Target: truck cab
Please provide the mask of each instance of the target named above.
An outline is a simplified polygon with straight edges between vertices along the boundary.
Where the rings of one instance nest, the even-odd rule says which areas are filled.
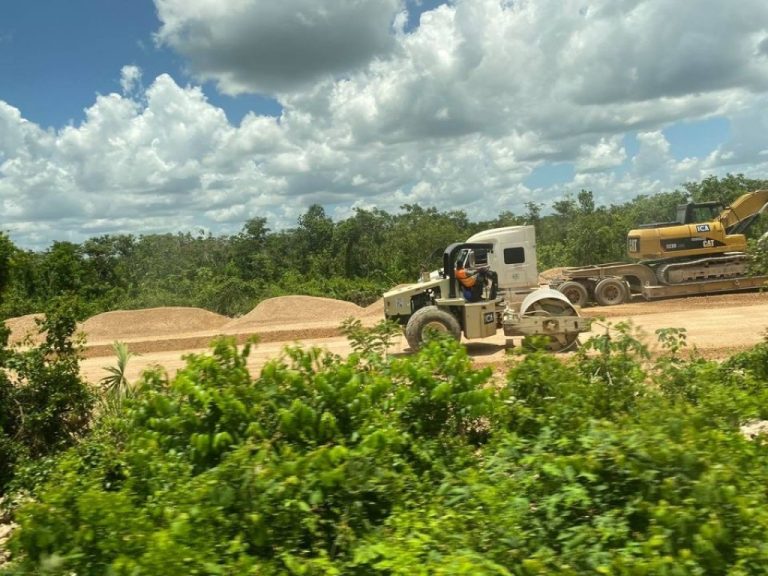
[[[476,266],[486,265],[498,275],[498,284],[499,294],[508,299],[514,300],[538,287],[538,276],[535,231],[534,227],[530,225],[522,225],[490,229],[478,233],[468,238],[466,242],[479,244],[484,243],[493,245],[491,250],[474,249],[474,262]]]

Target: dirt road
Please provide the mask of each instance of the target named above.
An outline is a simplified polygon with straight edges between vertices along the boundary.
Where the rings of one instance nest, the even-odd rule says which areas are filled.
[[[768,293],[741,293],[650,302],[635,302],[614,307],[586,308],[582,314],[593,318],[593,334],[602,333],[610,326],[622,321],[629,321],[646,335],[649,345],[656,341],[655,330],[662,328],[685,328],[689,349],[694,347],[707,358],[720,359],[750,347],[763,340],[768,329]],[[280,313],[270,317],[262,310],[247,322],[230,323],[213,330],[173,334],[171,329],[160,337],[148,335],[125,339],[130,350],[141,353],[129,360],[127,372],[128,379],[134,381],[146,367],[155,365],[162,366],[171,375],[185,364],[182,356],[192,352],[201,353],[208,351],[207,343],[218,334],[230,334],[243,342],[249,333],[260,332],[261,341],[251,352],[249,364],[255,374],[267,360],[278,356],[286,345],[296,343],[306,346],[320,346],[342,355],[351,352],[346,338],[338,335],[338,327],[345,316],[318,319],[317,303],[329,313],[329,304],[313,299],[308,314],[311,321],[301,322],[295,315],[302,316],[300,301],[293,300],[290,307],[281,302]],[[508,342],[502,334],[490,338],[465,343],[477,365],[504,366]],[[110,339],[92,343],[89,355],[81,364],[84,376],[94,383],[106,375],[104,368],[115,365],[116,361],[110,350]],[[376,309],[361,314],[369,325],[382,318]],[[408,352],[408,347],[403,337],[395,340],[392,352]],[[293,311],[293,317],[285,311],[289,308]],[[348,308],[339,309],[346,313]]]

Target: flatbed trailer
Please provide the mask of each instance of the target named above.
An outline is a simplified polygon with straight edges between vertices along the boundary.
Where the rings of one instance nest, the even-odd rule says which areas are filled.
[[[562,271],[562,277],[552,281],[549,286],[565,294],[572,303],[579,306],[586,306],[593,302],[605,306],[615,305],[630,301],[633,297],[638,296],[648,300],[663,298],[699,295],[768,288],[768,275],[701,279],[682,283],[662,283],[653,268],[645,264],[637,263],[609,263],[600,265],[567,268]]]
[[[699,295],[746,290],[751,290],[763,288],[768,288],[768,276],[757,276],[734,279],[713,280],[675,285],[644,286],[642,292],[643,297],[647,300],[658,298],[693,295]]]

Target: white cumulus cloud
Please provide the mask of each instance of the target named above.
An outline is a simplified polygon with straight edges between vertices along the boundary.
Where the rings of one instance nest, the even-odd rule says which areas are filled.
[[[501,211],[523,212],[527,201],[545,204],[584,188],[592,190],[598,203],[622,202],[638,194],[670,190],[686,180],[731,170],[765,178],[768,163],[764,136],[768,122],[768,4],[763,0],[681,2],[677,0],[516,0],[456,0],[422,13],[418,27],[406,31],[402,0],[298,0],[280,3],[263,0],[155,0],[160,21],[157,40],[183,56],[196,82],[187,85],[165,73],[143,81],[141,69],[127,64],[120,72],[121,93],[101,95],[88,107],[84,122],[49,132],[24,119],[23,112],[0,100],[0,193],[6,228],[21,245],[38,245],[52,238],[80,240],[97,233],[197,230],[235,233],[250,216],[265,216],[273,228],[292,225],[311,203],[322,203],[333,216],[348,215],[353,205],[395,211],[405,202],[467,211],[472,219],[492,218]],[[712,118],[724,119],[731,129],[727,140],[703,157],[678,158],[663,132],[668,126]],[[225,93],[268,93],[278,99],[282,112],[278,118],[249,113],[236,126],[207,98],[201,83],[210,79]],[[572,176],[536,183],[552,164],[572,168]]]
[[[137,66],[133,65],[125,65],[121,70],[121,78],[120,83],[124,93],[129,94],[140,88],[142,75],[141,69]]]
[[[370,60],[394,49],[393,31],[396,18],[403,8],[401,0],[293,0],[286,2],[261,0],[154,0],[162,26],[157,34],[158,41],[173,48],[187,58],[191,69],[201,79],[214,80],[223,92],[233,94],[253,91],[267,93],[281,92],[306,85],[327,75],[343,74],[367,64]]]

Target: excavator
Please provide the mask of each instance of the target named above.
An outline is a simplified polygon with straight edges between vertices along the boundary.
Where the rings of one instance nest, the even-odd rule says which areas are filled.
[[[676,221],[641,225],[627,234],[627,255],[637,263],[613,263],[564,269],[562,277],[553,281],[551,286],[565,294],[573,304],[583,306],[593,301],[600,305],[613,305],[625,302],[635,295],[640,295],[647,299],[759,288],[765,285],[768,278],[748,275],[749,257],[746,253],[747,245],[746,231],[764,214],[768,214],[768,189],[744,193],[728,206],[715,202],[688,203],[678,206]]]

